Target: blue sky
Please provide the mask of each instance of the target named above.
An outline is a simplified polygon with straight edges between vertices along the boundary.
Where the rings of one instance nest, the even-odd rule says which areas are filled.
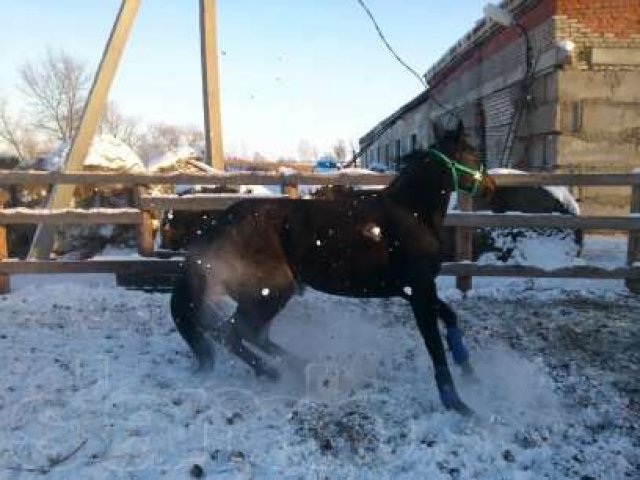
[[[223,119],[225,150],[231,153],[249,155],[257,150],[269,156],[296,155],[299,142],[304,139],[324,150],[338,138],[356,139],[381,119],[421,91],[419,82],[399,65],[383,47],[368,18],[355,0],[217,0]],[[161,121],[185,124],[202,124],[197,0],[142,0],[140,11],[111,92],[111,99],[117,102],[123,111],[144,121]],[[120,0],[0,0],[0,11],[3,17],[0,32],[0,93],[19,107],[21,99],[16,89],[18,67],[28,60],[37,60],[49,47],[65,50],[95,68],[120,4]],[[422,73],[481,17],[484,0],[437,1],[433,0],[368,0],[368,4],[392,45],[413,68]]]

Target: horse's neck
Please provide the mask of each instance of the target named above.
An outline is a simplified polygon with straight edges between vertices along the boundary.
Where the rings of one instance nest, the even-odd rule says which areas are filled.
[[[439,230],[442,225],[446,213],[452,190],[452,181],[451,172],[445,167],[436,162],[430,161],[421,171],[401,173],[385,190],[388,197],[404,208],[409,210],[423,221],[432,225]]]

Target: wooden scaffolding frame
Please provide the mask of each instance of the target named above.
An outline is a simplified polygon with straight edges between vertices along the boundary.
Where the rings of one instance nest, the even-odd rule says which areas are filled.
[[[99,122],[107,101],[109,91],[140,6],[140,0],[123,0],[114,23],[91,87],[83,112],[79,127],[73,139],[62,168],[63,172],[81,171]],[[224,159],[223,154],[216,31],[216,0],[200,0],[199,5],[201,49],[202,89],[203,94],[205,134],[206,143],[205,162],[215,168],[224,171]],[[29,259],[48,259],[53,246],[54,230],[51,225],[39,224],[34,237],[29,254]],[[57,209],[68,207],[72,201],[75,185],[54,185],[46,208]]]

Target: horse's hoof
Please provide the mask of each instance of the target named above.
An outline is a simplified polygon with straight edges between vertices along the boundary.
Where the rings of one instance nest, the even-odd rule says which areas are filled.
[[[209,374],[210,373],[214,370],[215,362],[211,361],[200,361],[197,366],[196,369],[195,373],[199,375]]]
[[[281,374],[279,370],[270,366],[266,366],[255,372],[258,375],[256,376],[263,377],[273,382],[277,382],[281,378]]]
[[[481,383],[479,378],[476,374],[474,369],[470,363],[466,363],[461,365],[462,374],[462,378],[466,385],[480,385]]]
[[[453,410],[465,417],[472,417],[475,413],[474,411],[463,402],[459,401],[456,405],[451,408]]]
[[[466,417],[470,417],[474,415],[475,412],[462,401],[459,398],[455,401],[444,405],[447,410],[454,411]]]
[[[445,385],[440,390],[440,397],[443,404],[447,410],[452,410],[465,416],[470,416],[474,414],[473,410],[466,405],[459,397],[455,389],[452,385]]]

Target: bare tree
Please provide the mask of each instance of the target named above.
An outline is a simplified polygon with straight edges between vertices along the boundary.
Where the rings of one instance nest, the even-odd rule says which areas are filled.
[[[142,141],[139,122],[134,118],[123,114],[118,106],[115,102],[109,102],[101,118],[98,130],[100,134],[107,134],[117,138],[130,147],[135,150],[139,148]]]
[[[6,99],[0,99],[0,139],[10,146],[21,163],[36,156],[39,144],[35,132],[25,124],[21,117],[12,115],[9,111]]]
[[[346,141],[343,139],[338,139],[332,148],[334,155],[340,162],[344,162],[346,160],[347,152]]]
[[[253,153],[252,160],[255,162],[264,162],[268,161],[268,158],[260,152],[257,151]]]
[[[27,98],[30,112],[30,116],[33,120],[33,126],[59,140],[68,141],[73,137],[79,125],[90,82],[90,77],[85,64],[75,59],[68,52],[48,50],[45,56],[38,63],[27,62],[20,70],[21,83],[20,88]]]
[[[175,150],[181,147],[190,147],[198,151],[202,150],[204,143],[204,132],[200,128],[192,126],[183,126],[164,123],[156,123],[148,126],[142,137],[136,150],[140,157],[148,161],[155,156],[163,154],[168,151]]]
[[[205,147],[205,136],[203,128],[192,125],[183,127],[183,138],[184,144],[190,147],[195,149],[204,151]]]
[[[311,144],[311,142],[305,139],[301,139],[298,145],[298,154],[299,160],[304,161],[313,161],[317,159],[318,155],[318,148]]]

